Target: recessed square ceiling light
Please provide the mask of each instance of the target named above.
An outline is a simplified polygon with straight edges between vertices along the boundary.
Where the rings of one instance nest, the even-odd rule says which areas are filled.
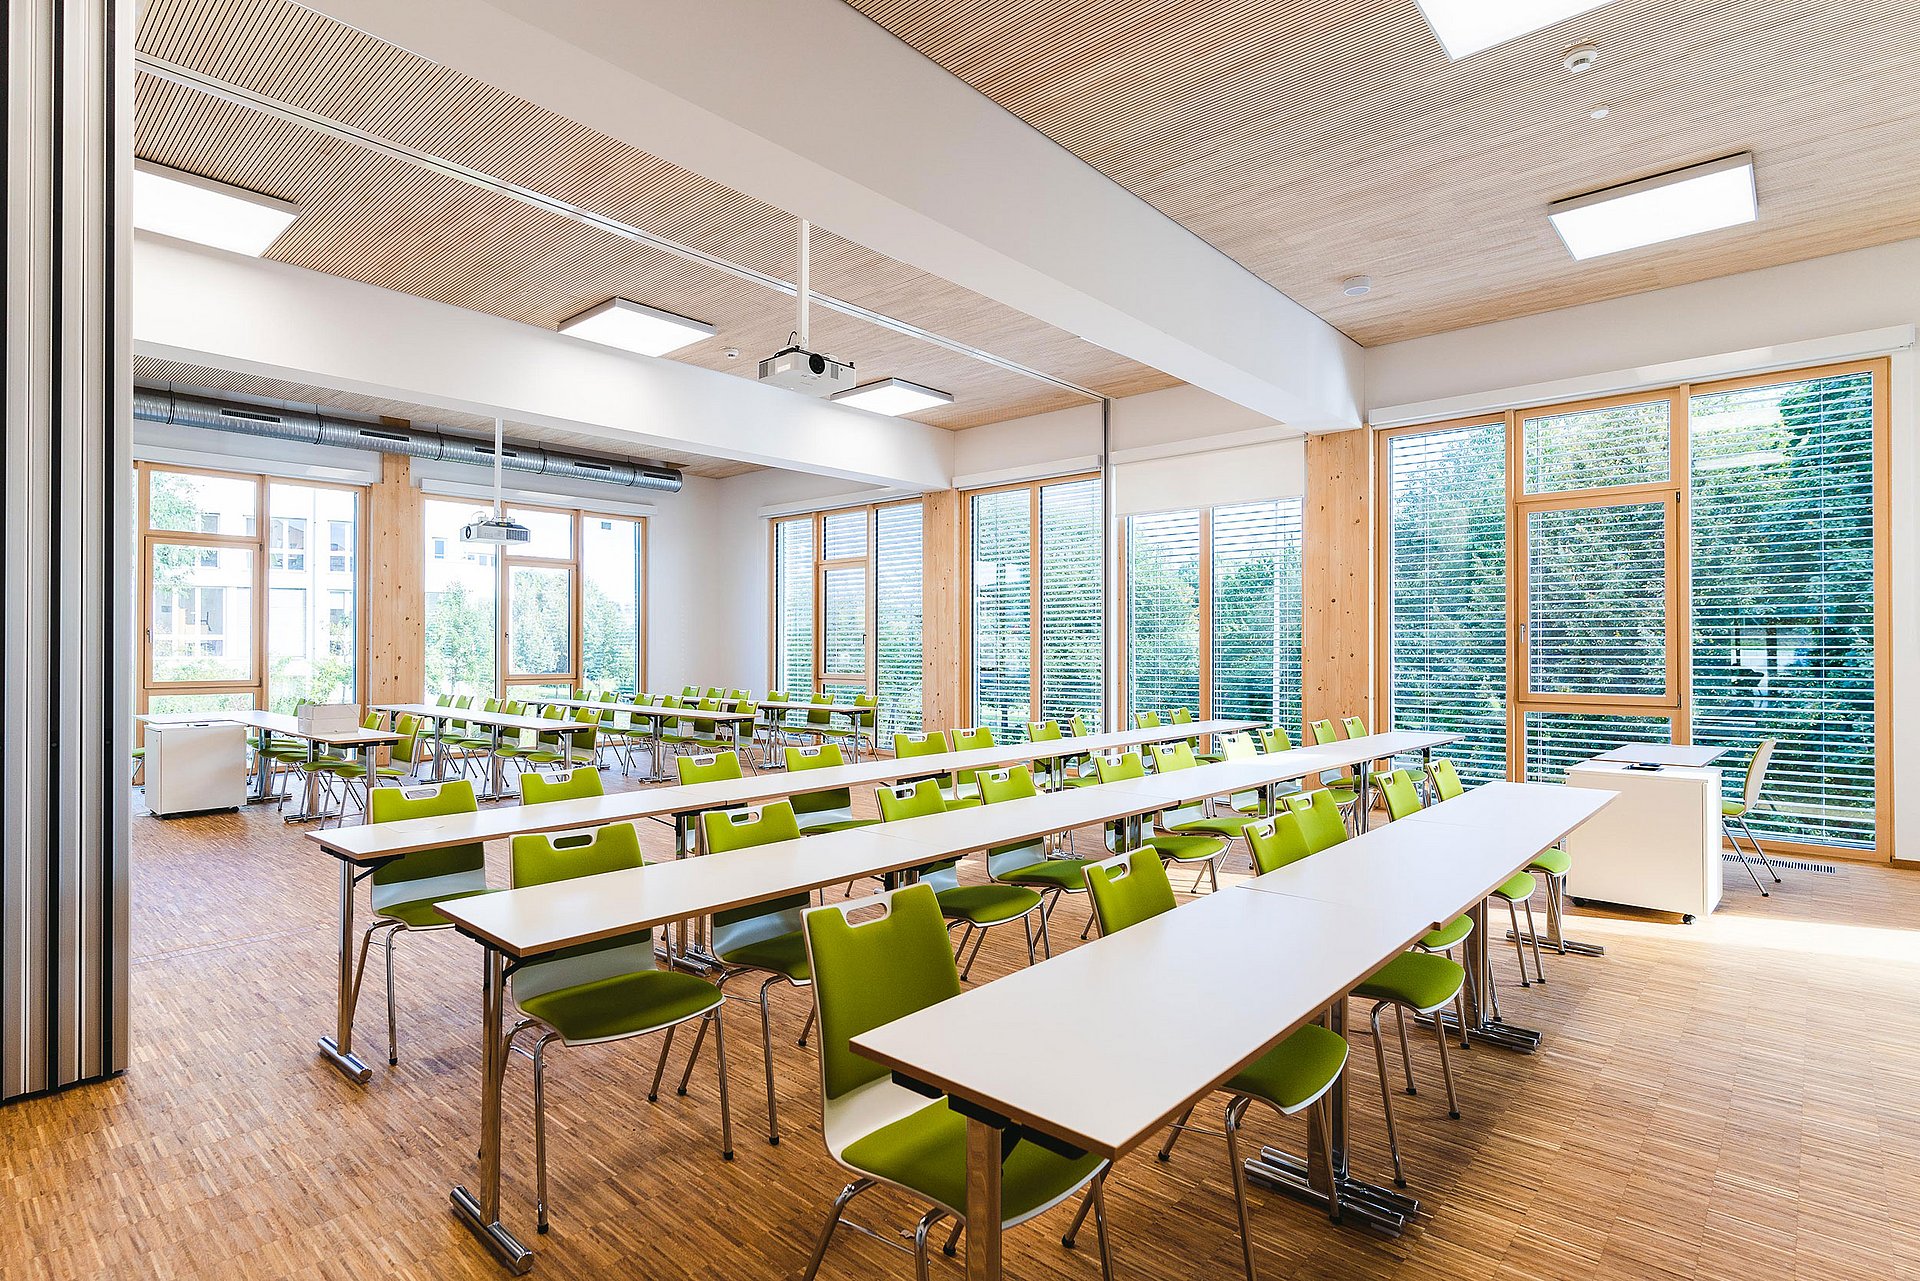
[[[294,204],[136,158],[133,189],[133,215],[136,228],[256,257],[263,255],[300,213]]]
[[[1457,60],[1603,6],[1611,0],[1418,0],[1420,9],[1451,60]]]
[[[717,333],[714,326],[615,296],[564,321],[559,326],[560,331],[575,337],[648,356],[662,356]]]
[[[898,378],[888,378],[837,393],[832,397],[836,402],[891,416],[905,415],[936,406],[954,403],[952,395]]]
[[[1549,218],[1575,259],[1583,260],[1752,221],[1758,217],[1752,157],[1745,153],[1550,204]]]

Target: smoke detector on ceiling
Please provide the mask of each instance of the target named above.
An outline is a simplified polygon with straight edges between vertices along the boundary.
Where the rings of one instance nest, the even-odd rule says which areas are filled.
[[[1370,292],[1373,286],[1372,277],[1365,275],[1358,275],[1343,280],[1341,288],[1345,296],[1355,298],[1364,296]]]
[[[1597,62],[1600,52],[1597,46],[1590,44],[1582,44],[1569,49],[1564,56],[1563,64],[1569,73],[1579,73],[1591,68]]]

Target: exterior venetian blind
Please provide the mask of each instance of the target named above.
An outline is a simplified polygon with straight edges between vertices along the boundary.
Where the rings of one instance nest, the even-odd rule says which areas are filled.
[[[775,522],[774,676],[780,690],[796,697],[814,691],[814,613],[813,602],[814,576],[813,519],[806,517]]]
[[[1199,711],[1199,551],[1201,514],[1194,511],[1134,515],[1127,520],[1127,706],[1131,713],[1154,711],[1165,715],[1178,707]]]
[[[1301,723],[1301,500],[1295,499],[1217,507],[1211,511],[1212,600],[1210,637],[1211,715],[1220,718],[1245,718],[1282,726],[1296,736]]]
[[[974,494],[971,499],[972,584],[971,627],[973,725],[991,728],[997,742],[1024,740],[1031,709],[1031,580],[1032,540],[1030,491],[1024,488]]]
[[[918,732],[922,724],[923,511],[918,502],[880,508],[875,514],[875,582],[877,614],[876,691],[878,697],[880,742],[889,744],[895,731]]]
[[[1744,781],[1743,757],[1764,737],[1780,740],[1758,809],[1748,820],[1759,835],[1867,848],[1876,841],[1873,374],[1859,373],[1695,395],[1691,400],[1692,614],[1692,732],[1695,742],[1731,745],[1741,754],[1723,761],[1726,796],[1737,800]]]
[[[1041,608],[1041,719],[1057,719],[1064,725],[1078,714],[1093,728],[1102,725],[1103,681],[1103,582],[1100,481],[1091,479],[1047,485],[1040,490],[1041,530],[1039,565]]]

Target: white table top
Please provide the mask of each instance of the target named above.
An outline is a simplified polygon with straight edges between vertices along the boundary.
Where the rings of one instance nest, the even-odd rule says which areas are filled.
[[[1064,953],[854,1038],[856,1050],[915,1079],[1106,1158],[1119,1156],[1178,1116],[1189,1101],[1204,1094],[1305,1022],[1423,931],[1396,932],[1352,908],[1295,897],[1227,890]]]
[[[1271,783],[1305,778],[1321,772],[1349,768],[1403,753],[1438,747],[1457,740],[1458,734],[1395,732],[1250,757],[1246,759],[1203,764],[1192,769],[1167,771],[1127,785],[1158,797],[1171,806],[1211,796],[1224,796],[1257,789]]]
[[[611,822],[678,815],[754,804],[808,792],[870,787],[902,779],[1001,766],[1093,751],[1113,740],[1154,741],[1186,737],[1196,730],[1192,725],[1005,746],[906,759],[884,758],[850,765],[797,772],[766,772],[735,780],[656,788],[529,807],[502,807],[470,814],[308,832],[307,836],[338,857],[356,861],[378,860],[421,849],[504,838],[523,833],[556,831]],[[1206,722],[1210,726],[1244,727],[1247,721]],[[557,723],[541,721],[544,730]],[[1137,737],[1157,734],[1158,740]]]
[[[344,730],[302,731],[294,715],[254,710],[154,713],[138,715],[135,720],[157,727],[173,725],[219,723],[237,723],[276,735],[336,746],[374,746],[399,742],[401,736],[390,731],[355,728]]]
[[[661,862],[641,868],[456,900],[441,905],[444,913],[464,931],[515,957],[534,956],[646,928],[936,861],[938,854],[878,826],[828,833],[715,856]]]
[[[752,721],[754,716],[733,711],[703,711],[697,708],[637,704],[625,702],[546,696],[523,696],[516,701],[542,706],[558,706],[576,709],[622,712],[647,717],[655,720],[684,719],[726,723]]]
[[[1600,754],[1593,759],[1612,762],[1699,767],[1710,766],[1733,750],[1727,746],[1657,744],[1627,744]]]
[[[1513,838],[1532,846],[1527,857],[1554,844],[1614,798],[1617,793],[1587,788],[1569,788],[1562,785],[1498,781],[1470,790],[1459,797],[1422,809],[1401,822],[1467,825],[1493,838]]]
[[[578,733],[594,727],[565,718],[558,720],[486,711],[480,708],[457,708],[418,703],[382,703],[373,705],[377,710],[397,715],[407,715],[434,721],[460,721],[507,730],[534,731],[541,733]]]
[[[1578,795],[1531,798],[1523,819],[1474,826],[1455,811],[1441,821],[1394,823],[1239,888],[1215,894],[857,1037],[854,1048],[889,1067],[1016,1122],[1112,1159],[1133,1147],[1431,928],[1465,910],[1612,795],[1569,788],[1504,784],[1530,792]],[[1521,808],[1518,793],[1502,793],[1503,812]],[[1193,975],[1235,976],[1233,981],[1193,982]]]

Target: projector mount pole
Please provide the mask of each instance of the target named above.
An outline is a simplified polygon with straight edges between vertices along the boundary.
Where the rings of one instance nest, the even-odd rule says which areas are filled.
[[[492,513],[495,522],[502,519],[502,481],[503,419],[496,416],[494,420],[493,476],[494,487]]]
[[[797,344],[800,348],[810,350],[809,333],[810,265],[810,223],[803,219],[798,221],[798,262],[796,295],[797,299]]]

